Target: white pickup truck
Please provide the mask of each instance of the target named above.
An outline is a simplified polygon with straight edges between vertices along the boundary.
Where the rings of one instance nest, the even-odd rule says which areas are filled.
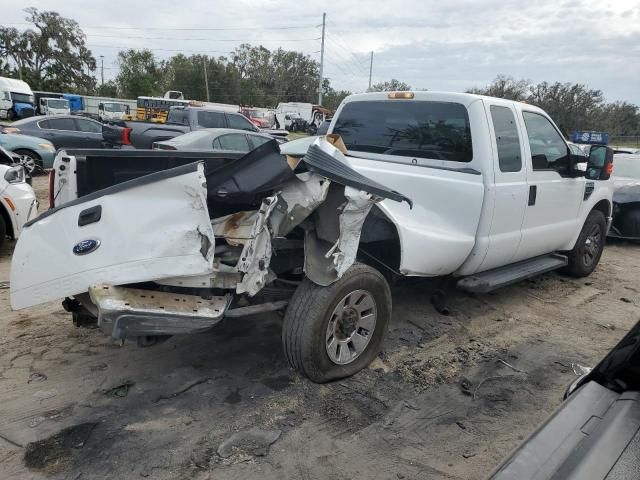
[[[391,294],[386,278],[391,275],[453,278],[459,288],[480,293],[559,267],[571,276],[589,276],[599,261],[611,220],[612,200],[611,172],[613,152],[605,147],[592,147],[586,168],[575,168],[585,157],[574,157],[556,126],[542,110],[522,103],[468,94],[425,92],[387,92],[352,95],[343,101],[331,123],[329,136],[282,145],[290,155],[282,155],[276,142],[268,142],[243,157],[232,152],[199,152],[72,150],[59,152],[52,172],[51,209],[26,225],[14,252],[11,275],[11,302],[15,310],[62,297],[76,324],[95,322],[116,340],[136,337],[140,345],[149,345],[168,336],[205,330],[226,318],[286,308],[283,329],[283,348],[291,365],[316,383],[355,374],[377,356],[391,317]]]

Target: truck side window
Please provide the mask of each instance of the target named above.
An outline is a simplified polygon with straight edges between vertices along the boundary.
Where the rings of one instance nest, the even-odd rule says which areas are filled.
[[[514,115],[511,109],[507,107],[495,106],[490,106],[491,115],[495,133],[498,155],[499,167],[501,172],[520,172],[522,165],[520,143]]]
[[[462,162],[470,162],[473,156],[472,141],[468,114],[465,106],[459,103],[409,100],[357,101],[346,103],[340,112],[333,130],[342,137],[348,150],[361,152],[418,158],[424,158]]]
[[[570,172],[570,159],[568,147],[563,138],[553,125],[545,116],[536,113],[524,111],[523,116],[527,131],[531,152],[533,170],[555,170],[562,176],[567,176]]]
[[[220,112],[208,111],[198,111],[197,114],[198,126],[205,128],[226,128],[224,113]]]
[[[245,130],[254,132],[258,129],[247,119],[243,115],[237,114],[227,114],[228,126],[229,128],[236,129]]]

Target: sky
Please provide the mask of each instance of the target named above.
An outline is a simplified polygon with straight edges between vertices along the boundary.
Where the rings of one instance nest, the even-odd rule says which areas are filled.
[[[416,88],[445,91],[463,91],[470,87],[486,85],[499,74],[539,81],[581,83],[603,91],[607,101],[623,100],[640,105],[640,0],[595,1],[591,0],[539,0],[535,2],[504,0],[461,1],[397,0],[322,2],[263,0],[238,0],[222,2],[217,0],[112,0],[108,2],[83,0],[0,0],[1,24],[25,29],[23,8],[28,6],[55,11],[78,22],[87,36],[87,43],[100,63],[99,56],[104,55],[105,81],[117,75],[117,52],[124,48],[149,48],[161,59],[180,53],[204,53],[214,56],[226,55],[241,43],[261,44],[270,49],[281,47],[302,52],[320,60],[322,13],[326,12],[325,61],[324,76],[329,78],[333,87],[359,93],[368,87],[370,54],[373,50],[373,83],[397,78]]]

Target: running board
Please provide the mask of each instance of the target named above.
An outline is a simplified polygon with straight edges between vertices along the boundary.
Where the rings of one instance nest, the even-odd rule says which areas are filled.
[[[463,278],[457,282],[457,287],[462,290],[477,293],[485,293],[535,276],[564,267],[568,264],[568,260],[566,256],[559,254],[550,254],[519,262]]]
[[[231,300],[231,296],[213,296],[207,299],[198,296],[106,285],[89,287],[89,294],[98,311],[98,324],[104,332],[111,335],[114,340],[132,337],[197,333],[209,329],[222,320]]]

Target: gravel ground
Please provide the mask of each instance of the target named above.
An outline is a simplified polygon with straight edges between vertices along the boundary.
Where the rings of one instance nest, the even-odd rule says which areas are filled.
[[[172,339],[153,348],[139,348],[133,343],[114,345],[99,330],[77,329],[57,302],[15,312],[10,311],[8,283],[12,243],[8,241],[0,252],[0,478],[101,479],[105,478],[204,479],[358,478],[381,479],[474,479],[483,477],[559,404],[565,388],[575,377],[571,364],[594,365],[640,318],[640,246],[626,243],[608,244],[597,271],[587,279],[570,279],[553,273],[486,295],[455,294],[451,316],[438,315],[427,301],[432,285],[427,280],[404,280],[393,286],[394,314],[382,354],[370,367],[352,378],[326,385],[314,385],[288,368],[280,344],[282,318],[276,314],[227,321],[209,333]],[[46,178],[40,177],[33,183],[44,204]]]

